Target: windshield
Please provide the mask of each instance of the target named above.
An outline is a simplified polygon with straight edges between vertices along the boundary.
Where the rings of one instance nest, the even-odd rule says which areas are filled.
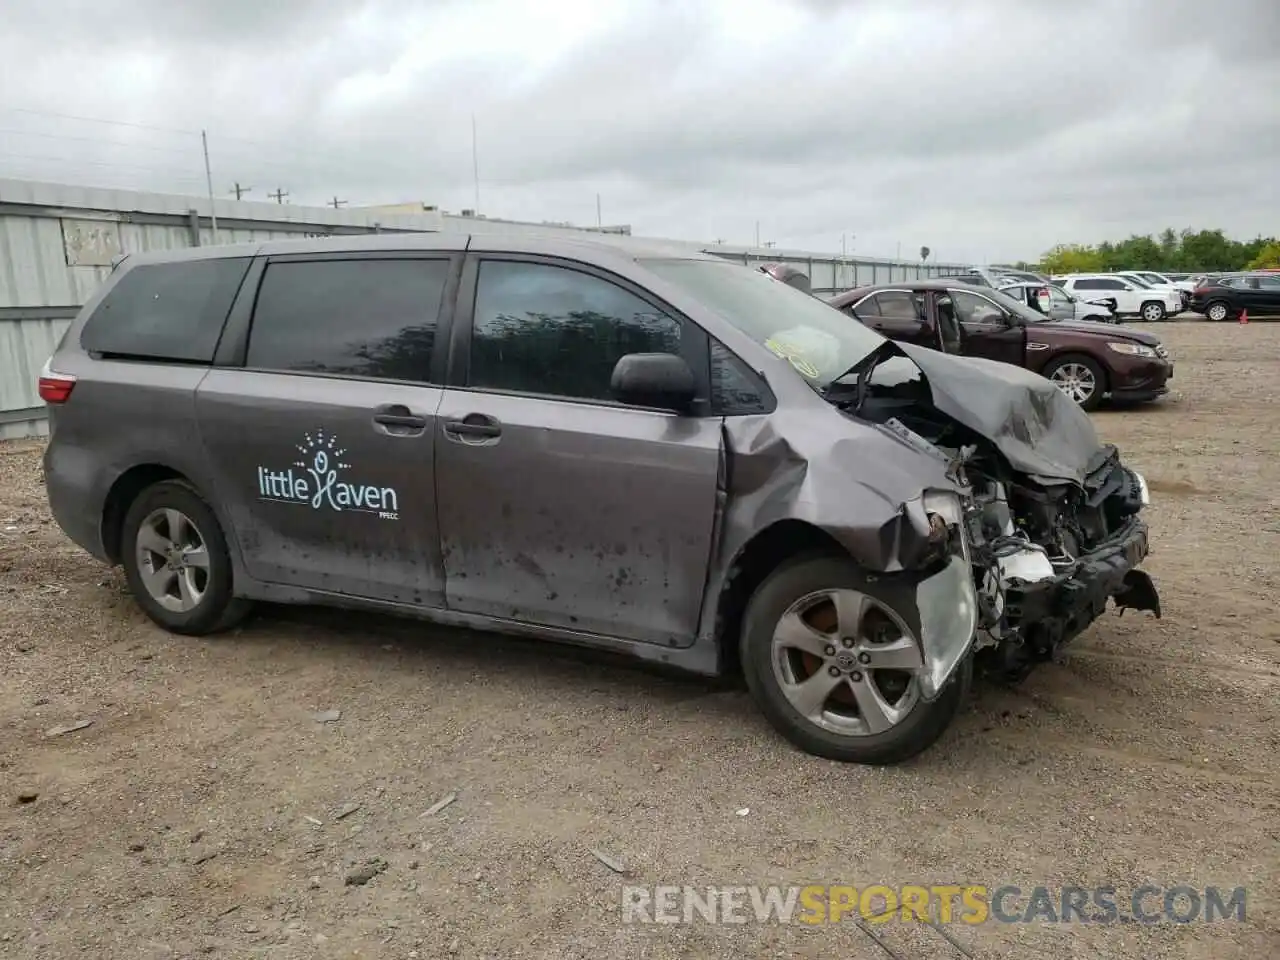
[[[1119,276],[1128,281],[1144,289],[1150,289],[1152,285],[1138,276],[1133,274],[1120,274]]]
[[[856,365],[884,342],[884,338],[827,303],[765,274],[733,263],[700,260],[646,259],[640,262],[659,277],[689,292],[746,335],[788,361],[814,388],[822,388]]]
[[[1160,284],[1167,284],[1171,282],[1169,280],[1157,274],[1151,273],[1143,273],[1138,276],[1153,285]]]

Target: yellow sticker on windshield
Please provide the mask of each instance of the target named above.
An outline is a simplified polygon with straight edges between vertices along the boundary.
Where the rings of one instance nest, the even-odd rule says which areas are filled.
[[[804,376],[810,379],[818,379],[820,370],[805,358],[803,349],[772,338],[765,341],[766,347],[776,355],[790,362],[793,367]]]

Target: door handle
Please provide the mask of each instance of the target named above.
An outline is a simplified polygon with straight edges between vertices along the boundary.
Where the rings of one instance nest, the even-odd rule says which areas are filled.
[[[447,436],[456,439],[460,439],[468,437],[481,438],[495,438],[500,436],[502,431],[501,424],[494,418],[487,415],[472,413],[460,419],[447,420],[444,424],[444,430]]]
[[[373,419],[375,423],[390,427],[395,427],[407,429],[422,430],[427,426],[427,418],[413,414],[408,407],[402,404],[389,404],[376,408]]]

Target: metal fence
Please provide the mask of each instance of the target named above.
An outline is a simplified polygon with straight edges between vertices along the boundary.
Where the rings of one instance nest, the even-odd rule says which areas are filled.
[[[627,228],[594,228],[507,221],[429,211],[405,214],[375,210],[317,208],[256,202],[208,200],[189,197],[119,191],[0,179],[0,439],[41,435],[46,432],[45,411],[36,391],[38,373],[77,311],[109,271],[112,260],[119,254],[274,239],[394,232],[460,231],[578,235],[627,233]],[[681,244],[749,266],[780,262],[794,265],[809,275],[814,293],[822,296],[863,284],[897,281],[956,272],[958,265],[912,263],[882,259],[832,256],[791,250],[685,243]]]

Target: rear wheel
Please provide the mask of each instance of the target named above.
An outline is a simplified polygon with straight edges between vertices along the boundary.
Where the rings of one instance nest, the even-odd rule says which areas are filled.
[[[1100,404],[1106,389],[1105,373],[1100,365],[1091,358],[1081,355],[1060,356],[1045,369],[1043,375],[1050,380],[1083,409],[1087,411],[1095,409]]]
[[[226,541],[214,512],[192,487],[183,481],[167,480],[148,487],[136,498],[125,515],[122,534],[123,564],[128,582],[135,599],[151,619],[172,633],[202,635],[226,629],[243,619],[250,607],[247,601],[234,598],[232,591],[232,567]]]
[[[1164,320],[1166,315],[1166,311],[1163,304],[1155,301],[1151,301],[1143,304],[1141,311],[1141,315],[1144,320],[1148,322],[1159,322]]]
[[[920,680],[924,667],[912,586],[889,578],[869,578],[847,557],[809,556],[782,565],[757,589],[746,610],[740,642],[744,676],[755,701],[775,729],[801,749],[814,755],[845,762],[890,764],[904,761],[931,746],[951,723],[968,689],[972,668],[969,656],[933,702],[924,700]]]
[[[1207,306],[1205,313],[1207,318],[1212,321],[1220,322],[1225,320],[1229,317],[1230,310],[1227,304],[1222,301],[1214,301]]]

